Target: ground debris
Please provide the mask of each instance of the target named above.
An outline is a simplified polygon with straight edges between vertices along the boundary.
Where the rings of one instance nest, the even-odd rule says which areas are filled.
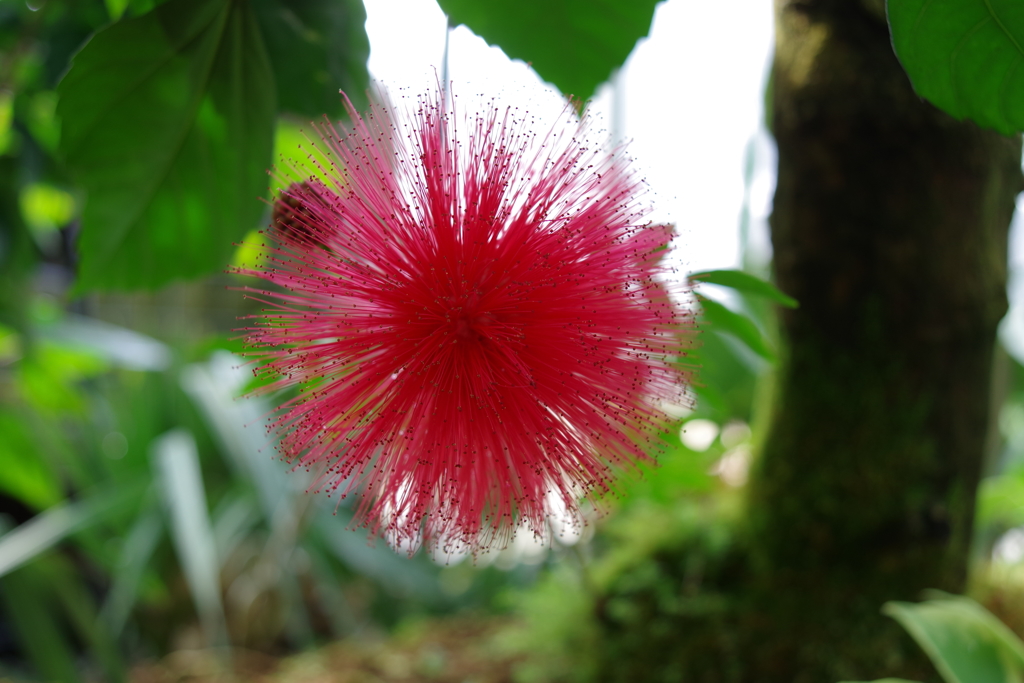
[[[279,658],[243,649],[233,649],[227,652],[214,650],[183,650],[172,653],[157,661],[134,667],[130,679],[131,683],[489,683],[513,683],[512,670],[518,658],[500,646],[496,636],[508,622],[492,617],[456,617],[418,622],[404,627],[391,637],[362,638],[356,637],[334,642],[311,651]]]

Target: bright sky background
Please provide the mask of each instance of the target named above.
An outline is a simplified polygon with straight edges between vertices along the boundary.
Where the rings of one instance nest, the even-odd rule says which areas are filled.
[[[639,43],[618,80],[624,102],[624,133],[631,155],[652,189],[653,220],[676,223],[680,232],[675,251],[681,269],[691,271],[739,265],[739,225],[744,196],[744,168],[748,147],[754,146],[754,172],[750,188],[753,248],[767,261],[769,248],[765,221],[774,187],[775,145],[761,128],[763,92],[772,40],[771,3],[731,2],[703,3],[692,0],[668,0],[658,6],[650,36]],[[406,89],[412,96],[435,88],[441,70],[447,20],[434,0],[366,0],[371,74],[392,91]],[[449,68],[454,91],[460,95],[483,94],[526,107],[540,120],[553,120],[563,108],[561,96],[521,61],[513,61],[462,26],[450,33]],[[612,88],[604,87],[590,109],[598,118],[596,128],[612,128]],[[725,41],[720,30],[722,15],[729,15],[729,35]]]

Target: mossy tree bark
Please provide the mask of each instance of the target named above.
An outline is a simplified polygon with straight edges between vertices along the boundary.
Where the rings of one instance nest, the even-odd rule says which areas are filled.
[[[817,683],[899,676],[931,681],[936,675],[919,650],[879,608],[889,599],[917,600],[928,587],[957,592],[964,590],[974,507],[990,414],[990,382],[996,328],[1006,309],[1007,233],[1016,195],[1021,188],[1021,142],[954,120],[917,97],[893,53],[884,19],[868,0],[777,0],[772,126],[779,148],[778,181],[771,223],[778,285],[801,304],[780,319],[785,355],[778,369],[770,426],[748,486],[745,517],[728,548],[715,550],[699,535],[659,552],[643,571],[626,571],[609,585],[598,610],[604,646],[600,679]]]
[[[749,488],[750,548],[768,620],[780,634],[763,642],[762,667],[777,667],[782,680],[826,680],[782,672],[820,671],[820,675],[879,676],[899,660],[883,655],[896,627],[878,612],[887,599],[917,600],[926,587],[960,593],[964,589],[975,501],[989,421],[991,368],[997,326],[1006,309],[1007,233],[1016,195],[1021,188],[1021,143],[952,119],[918,98],[894,56],[883,20],[858,0],[778,0],[772,124],[779,150],[778,181],[771,224],[779,288],[800,300],[800,309],[783,312],[781,325],[787,356],[781,367],[770,429]]]

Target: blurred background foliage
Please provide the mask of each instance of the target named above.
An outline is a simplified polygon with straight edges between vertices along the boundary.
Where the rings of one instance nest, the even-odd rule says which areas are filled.
[[[343,638],[372,639],[425,616],[468,612],[484,616],[509,612],[511,592],[530,585],[546,566],[589,561],[593,528],[543,549],[524,538],[508,550],[476,559],[405,556],[350,529],[350,502],[305,495],[306,479],[277,460],[263,425],[272,405],[260,399],[237,400],[251,383],[234,330],[247,309],[234,276],[212,275],[190,283],[190,254],[202,254],[204,272],[221,271],[233,258],[231,244],[270,219],[255,197],[264,194],[270,147],[254,162],[260,175],[237,193],[248,205],[226,223],[198,193],[210,188],[196,157],[169,158],[173,129],[184,128],[200,148],[213,133],[187,117],[208,96],[228,128],[246,127],[239,103],[221,103],[216,78],[178,86],[181,104],[169,103],[162,129],[146,112],[213,37],[219,13],[253,31],[245,50],[265,51],[274,71],[277,111],[258,111],[275,158],[287,157],[304,139],[296,122],[341,113],[339,86],[355,98],[367,90],[367,45],[360,2],[96,2],[0,3],[0,208],[0,519],[0,676],[28,680],[127,680],[133,664],[199,648],[213,648],[213,667],[232,661],[228,651],[282,655]],[[710,470],[728,448],[743,448],[755,378],[767,365],[746,357],[726,337],[701,351],[744,360],[720,367],[724,379],[709,383],[696,452],[671,434],[673,450],[663,467],[674,476],[643,477],[612,506],[670,505],[684,492],[706,495],[724,487]],[[148,45],[152,69],[115,32],[131,25],[144,32],[186,16],[179,44]],[[149,204],[131,208],[129,194],[161,174],[179,174],[178,182],[154,186]],[[198,205],[192,232],[169,239],[182,225],[181,216],[161,210],[166,205]],[[230,160],[216,191],[228,195],[247,162]],[[115,85],[142,77],[152,93],[133,100]],[[109,92],[95,91],[97,72],[110,80]],[[136,218],[123,225],[110,225],[110,212]],[[151,73],[170,53],[180,64]],[[289,168],[281,165],[272,186],[287,182]],[[107,243],[116,238],[129,245],[126,253]],[[120,59],[126,73],[109,70]]]
[[[763,428],[778,349],[774,307],[795,304],[776,291],[756,268],[693,275],[702,339],[690,360],[699,365],[692,406],[669,406],[680,418],[660,467],[627,481],[607,503],[610,513],[582,529],[565,529],[548,548],[521,537],[510,548],[475,558],[405,556],[351,528],[350,502],[304,494],[307,480],[277,460],[263,424],[272,406],[261,398],[238,400],[252,380],[234,330],[248,310],[234,275],[214,275],[233,259],[232,244],[267,220],[265,169],[302,139],[295,121],[342,114],[337,88],[358,97],[369,85],[360,0],[68,0],[0,2],[0,679],[58,681],[176,680],[237,670],[242,679],[278,672],[282,680],[304,680],[358,666],[381,680],[504,680],[508,669],[520,680],[586,679],[572,647],[588,647],[591,598],[621,576],[657,575],[659,549],[703,540],[686,571],[695,576],[729,552],[723,521],[733,515]],[[1024,627],[1018,605],[1024,556],[1024,366],[1002,354],[1003,402],[977,517],[976,560],[999,574],[999,590],[981,587],[978,594],[1013,627]],[[593,92],[648,30],[654,3],[638,3],[619,24],[581,27],[551,23],[557,35],[584,29],[578,40],[612,45],[607,61],[562,72],[558,54],[544,56],[558,68],[546,77],[567,92]],[[499,2],[480,35],[502,44],[507,6]],[[482,4],[445,0],[453,21],[473,21]],[[617,600],[601,609],[630,610],[628,600]],[[128,82],[143,92],[126,95]]]

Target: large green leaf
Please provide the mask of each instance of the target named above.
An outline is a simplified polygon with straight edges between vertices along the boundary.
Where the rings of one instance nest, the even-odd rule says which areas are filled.
[[[1024,680],[1024,645],[1014,633],[983,607],[969,598],[944,594],[939,598],[920,603],[888,602],[882,611],[897,620],[910,634],[928,655],[945,681],[949,683],[1019,683]]]
[[[463,24],[492,45],[500,47],[509,57],[529,63],[543,79],[550,82],[563,92],[584,101],[592,96],[598,86],[609,78],[613,71],[622,65],[638,40],[649,32],[657,0],[487,0],[438,0],[453,25]]]
[[[80,245],[81,259],[79,289],[151,288],[175,279],[222,269],[227,264],[235,242],[256,225],[263,208],[259,198],[266,190],[277,102],[273,75],[255,16],[246,0],[170,0],[147,15],[119,22],[97,33],[76,56],[60,87],[61,147],[67,162],[87,194]]]
[[[888,0],[887,9],[894,48],[916,91],[931,102],[958,119],[969,118],[983,126],[993,128],[1008,135],[1024,129],[1024,5],[1016,0]]]
[[[334,118],[343,111],[340,89],[361,109],[365,102],[369,79],[366,65],[369,53],[369,43],[365,28],[366,15],[362,0],[255,0],[253,7],[262,29],[278,88],[279,104],[282,110],[309,118],[318,118],[326,114]]]

